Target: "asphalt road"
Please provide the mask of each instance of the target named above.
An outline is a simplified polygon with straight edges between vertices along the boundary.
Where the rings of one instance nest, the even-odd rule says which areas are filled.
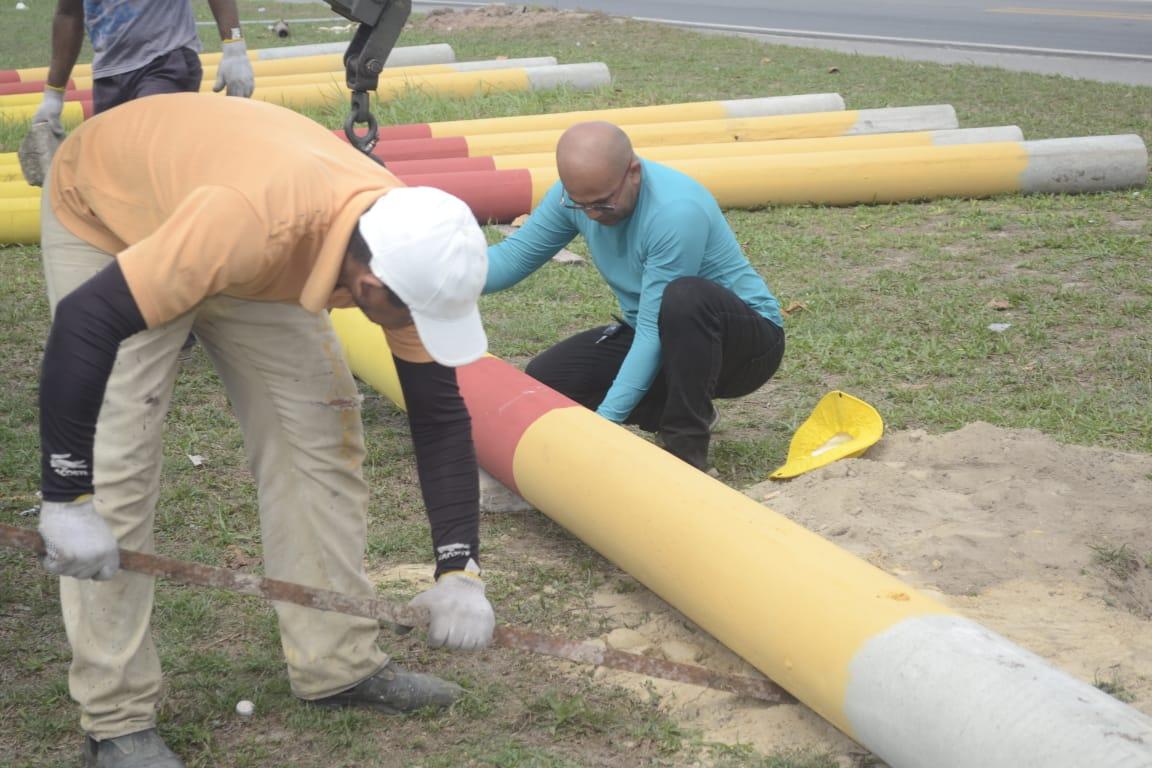
[[[918,40],[988,46],[1142,56],[1152,57],[1152,1],[1148,0],[892,0],[772,0],[708,0],[696,3],[677,0],[547,0],[540,4],[569,9],[580,8],[650,19],[672,20],[769,33],[815,37],[832,36],[884,40]]]
[[[943,63],[965,63],[1139,85],[1152,85],[1152,0],[867,0],[703,0],[694,3],[683,0],[534,0],[534,5],[569,10],[593,10],[726,33],[759,37],[769,42]],[[416,2],[415,11],[440,6],[463,8],[488,4],[468,1]]]

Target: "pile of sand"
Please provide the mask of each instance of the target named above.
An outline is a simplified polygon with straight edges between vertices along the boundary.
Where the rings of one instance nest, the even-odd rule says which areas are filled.
[[[958,610],[1081,679],[1113,685],[1137,708],[1152,713],[1152,567],[1152,533],[1148,529],[1152,483],[1152,457],[1061,445],[1039,433],[975,424],[939,437],[917,431],[888,435],[860,459],[844,460],[783,483],[765,482],[745,490],[750,496]],[[803,706],[766,706],[725,694],[603,670],[597,675],[619,685],[658,694],[667,712],[684,725],[702,730],[708,740],[749,743],[764,751],[813,747],[830,749],[848,766],[859,761],[863,750]],[[652,594],[642,589],[624,594],[606,591],[597,596],[597,606],[616,628],[605,639],[615,647],[696,663],[725,672],[750,672],[740,660]]]

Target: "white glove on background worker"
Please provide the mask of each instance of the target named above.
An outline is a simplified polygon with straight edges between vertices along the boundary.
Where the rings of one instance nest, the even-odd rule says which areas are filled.
[[[25,179],[31,186],[42,186],[50,168],[53,156],[64,134],[61,118],[64,101],[64,89],[45,86],[43,98],[32,119],[30,128],[18,148],[18,159]]]
[[[453,650],[477,650],[485,647],[491,642],[495,625],[494,611],[485,596],[485,586],[480,577],[480,567],[470,558],[464,571],[453,571],[442,574],[433,587],[423,592],[410,602],[409,606],[415,608],[425,608],[430,612],[431,622],[428,631],[428,645],[433,648],[446,647]]]
[[[250,97],[254,90],[254,74],[252,66],[247,56],[246,42],[241,38],[236,38],[231,40],[224,41],[222,47],[222,57],[218,65],[216,78],[213,91],[218,92],[226,88],[228,96]]]
[[[60,89],[50,86],[45,86],[42,100],[30,123],[34,125],[38,123],[48,123],[54,135],[62,138],[64,134],[61,118],[64,100],[64,89]]]
[[[16,157],[20,162],[20,168],[24,174],[24,180],[34,187],[44,187],[44,181],[48,174],[48,168],[52,167],[52,157],[66,132],[59,117],[65,108],[65,90],[47,85],[44,90],[44,97],[32,118],[32,124],[16,151]]]
[[[38,528],[47,551],[41,562],[46,570],[56,575],[103,580],[111,578],[119,569],[118,543],[107,524],[94,508],[91,495],[72,502],[42,502]]]

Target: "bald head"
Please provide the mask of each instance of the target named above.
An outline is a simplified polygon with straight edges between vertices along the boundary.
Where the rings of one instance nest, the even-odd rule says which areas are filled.
[[[557,168],[562,185],[569,201],[582,206],[589,217],[603,224],[612,225],[630,216],[636,204],[640,184],[641,166],[635,155],[628,135],[616,125],[601,121],[576,123],[564,132],[557,143],[556,154]]]
[[[634,157],[632,145],[626,133],[614,124],[601,121],[576,123],[564,132],[557,143],[556,154],[557,169],[566,188],[574,194],[578,190],[601,188],[607,184],[609,189],[615,186]]]

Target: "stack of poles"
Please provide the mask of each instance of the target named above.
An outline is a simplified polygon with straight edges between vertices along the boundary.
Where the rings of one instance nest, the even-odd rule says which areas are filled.
[[[640,107],[569,112],[535,116],[519,116],[401,126],[380,127],[381,143],[394,144],[425,141],[435,142],[460,130],[498,135],[499,131],[523,131],[537,122],[557,131],[582,120],[605,119],[633,127],[652,120],[660,124],[672,120],[739,120],[775,116],[787,116],[795,112],[817,114],[816,109],[831,112],[844,111],[844,101],[837,93],[756,98],[686,103]],[[39,190],[22,181],[15,153],[0,154],[0,243],[34,243],[39,241]],[[483,222],[489,220],[480,202],[474,202],[473,208]],[[335,135],[343,138],[343,133],[336,130]]]
[[[413,55],[403,55],[404,49],[395,49],[381,73],[375,95],[382,100],[390,100],[415,91],[442,96],[466,97],[498,92],[546,90],[564,86],[579,90],[603,87],[610,83],[610,72],[602,62],[557,65],[555,57],[543,57],[456,63],[427,61],[433,57],[451,55],[451,49],[432,46]],[[253,62],[257,86],[252,98],[271,102],[295,109],[311,108],[348,102],[351,93],[346,84],[342,55],[328,54]],[[21,82],[7,85],[0,84],[0,121],[18,122],[30,119],[39,105],[44,82]],[[93,114],[91,80],[90,76],[72,81],[77,87],[66,90],[62,122],[67,129],[73,127]],[[216,77],[215,65],[208,64],[201,90],[210,92]]]
[[[725,209],[791,204],[841,205],[897,202],[948,197],[983,197],[1008,193],[1083,193],[1144,186],[1148,176],[1148,152],[1140,136],[1130,135],[1024,141],[1017,126],[959,129],[955,112],[949,104],[847,111],[837,94],[816,94],[470,120],[382,128],[374,152],[406,185],[438,187],[465,200],[482,223],[506,223],[531,211],[558,178],[553,157],[556,142],[566,127],[581,120],[602,119],[620,124],[641,155],[681,170],[706,186]],[[0,183],[0,242],[30,242],[38,235],[36,190],[15,180]]]
[[[338,62],[333,68],[343,68],[343,58],[348,46],[348,42],[338,42],[267,49],[255,49],[248,51],[248,58],[254,67],[271,67],[268,72],[274,74],[309,71],[315,68],[303,69],[291,62],[326,60]],[[455,51],[446,43],[393,48],[384,67],[393,67],[450,63],[455,61]],[[20,93],[43,90],[48,75],[49,67],[35,67],[18,69],[0,70],[0,94]],[[65,86],[66,90],[91,88],[92,78],[91,64],[79,63],[73,67],[72,76]],[[219,52],[199,54],[205,72],[214,74],[223,55]],[[275,70],[274,61],[284,64],[283,70]]]
[[[320,88],[343,87],[346,75],[340,55],[326,55],[299,59],[281,59],[255,65],[257,94],[265,96],[265,100],[274,100],[268,94],[279,96],[285,88],[311,85]],[[524,58],[398,66],[390,66],[380,73],[381,78],[409,77],[419,82],[421,78],[430,75],[454,74],[484,70],[523,68],[552,67],[557,65],[556,57],[531,57]],[[42,98],[43,84],[21,84],[0,85],[0,110],[39,104]],[[65,90],[64,103],[92,101],[91,84],[85,87]],[[205,67],[200,92],[212,92],[216,76],[216,67]],[[305,92],[301,90],[284,91],[289,94]]]
[[[298,85],[300,77],[312,77],[316,83],[324,84],[331,81],[333,73],[344,74],[343,54],[348,44],[344,43],[320,44],[248,51],[259,87],[278,78],[291,78],[280,85]],[[39,102],[46,83],[48,67],[0,70],[0,120],[17,121],[30,118]],[[456,61],[452,47],[444,43],[394,48],[385,64],[384,77],[393,72],[425,67],[424,74],[450,72],[445,68]],[[65,88],[65,105],[61,120],[68,129],[92,115],[91,92],[93,78],[90,64],[77,64]],[[200,54],[204,68],[203,89],[209,89],[214,85],[221,53]]]

